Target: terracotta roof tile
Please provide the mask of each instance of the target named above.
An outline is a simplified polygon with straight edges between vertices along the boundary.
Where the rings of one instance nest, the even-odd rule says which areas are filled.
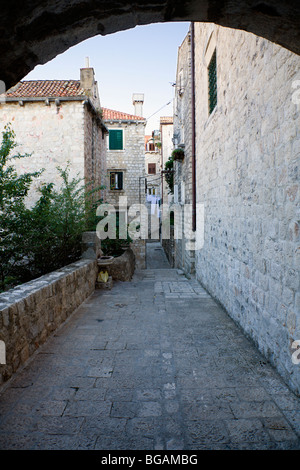
[[[7,97],[20,97],[18,98],[27,97],[66,97],[85,96],[86,94],[85,90],[80,87],[80,80],[33,80],[31,81],[21,81],[15,86],[8,90],[6,94]]]
[[[115,121],[113,120],[120,121],[143,121],[147,120],[143,117],[117,111],[105,108],[102,108],[103,114],[103,119],[106,121]]]
[[[160,123],[163,124],[173,124],[173,117],[171,116],[163,116],[165,117],[160,117]]]

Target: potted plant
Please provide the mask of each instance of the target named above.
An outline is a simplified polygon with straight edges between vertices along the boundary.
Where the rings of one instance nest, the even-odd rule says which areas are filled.
[[[173,160],[178,161],[182,161],[184,158],[184,150],[181,148],[177,148],[173,150],[172,154]]]

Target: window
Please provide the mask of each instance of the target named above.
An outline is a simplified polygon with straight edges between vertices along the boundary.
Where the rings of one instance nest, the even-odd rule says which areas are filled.
[[[149,163],[148,166],[148,174],[156,174],[156,164],[154,163]]]
[[[110,129],[109,132],[109,150],[123,150],[123,130],[121,129]]]
[[[155,151],[155,147],[153,143],[149,143],[149,151]]]
[[[110,190],[122,190],[123,188],[123,172],[110,172]]]
[[[211,114],[217,104],[217,67],[216,54],[216,50],[214,50],[214,52],[211,58],[208,68],[208,88],[209,110],[209,114]]]

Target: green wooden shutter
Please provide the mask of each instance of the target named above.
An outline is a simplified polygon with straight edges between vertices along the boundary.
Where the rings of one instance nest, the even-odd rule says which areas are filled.
[[[210,62],[208,68],[208,78],[209,106],[209,113],[211,113],[214,109],[217,103],[217,70],[216,53],[216,49],[213,54]]]
[[[110,188],[111,190],[115,189],[115,173],[110,173]]]
[[[119,129],[113,129],[109,130],[109,149],[112,150],[122,150],[123,148],[123,130]]]

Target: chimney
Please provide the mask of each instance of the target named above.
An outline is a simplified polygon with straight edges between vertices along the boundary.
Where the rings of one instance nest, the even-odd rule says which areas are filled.
[[[143,116],[143,108],[144,98],[144,94],[136,93],[134,93],[132,99],[135,110],[134,114],[137,116]]]
[[[95,80],[94,79],[94,69],[90,67],[89,63],[89,59],[90,58],[86,57],[85,62],[85,68],[81,68],[80,71],[80,84],[81,88],[82,88],[88,92],[92,93],[94,89]]]

